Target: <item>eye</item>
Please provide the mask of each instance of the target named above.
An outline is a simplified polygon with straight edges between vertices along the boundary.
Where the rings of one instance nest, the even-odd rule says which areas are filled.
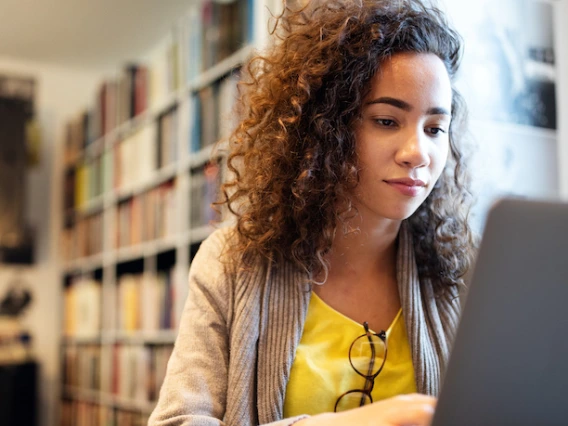
[[[426,130],[426,132],[433,136],[439,136],[442,134],[444,134],[448,132],[444,129],[439,127],[428,127],[424,130]]]
[[[381,118],[375,118],[374,121],[377,124],[382,127],[392,127],[396,126],[396,122],[395,121],[391,119]]]

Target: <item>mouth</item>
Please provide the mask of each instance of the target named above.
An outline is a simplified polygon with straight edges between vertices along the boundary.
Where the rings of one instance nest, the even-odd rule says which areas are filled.
[[[404,195],[413,197],[418,195],[425,189],[427,185],[424,181],[418,179],[406,178],[401,178],[397,179],[393,179],[385,180],[384,182]]]

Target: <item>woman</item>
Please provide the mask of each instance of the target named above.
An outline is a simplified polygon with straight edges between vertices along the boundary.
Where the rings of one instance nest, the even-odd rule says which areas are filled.
[[[189,295],[175,347],[151,425],[382,425],[425,425],[430,423],[459,312],[458,289],[472,261],[472,239],[467,220],[467,179],[457,136],[462,106],[452,84],[459,63],[460,47],[458,35],[449,28],[440,12],[415,1],[333,0],[313,2],[302,10],[289,10],[279,18],[278,42],[267,55],[250,61],[242,101],[243,119],[232,137],[229,166],[236,178],[224,185],[225,203],[237,218],[236,226],[215,231],[202,245],[191,266]]]

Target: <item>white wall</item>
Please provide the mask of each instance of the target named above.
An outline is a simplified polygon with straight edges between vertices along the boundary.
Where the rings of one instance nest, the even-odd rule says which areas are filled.
[[[36,230],[35,245],[36,263],[30,267],[12,267],[0,266],[0,298],[4,294],[11,281],[16,277],[22,278],[33,292],[33,304],[25,314],[23,322],[31,331],[35,353],[41,364],[39,426],[51,426],[55,424],[59,399],[60,371],[59,352],[62,304],[57,247],[58,233],[61,228],[62,184],[61,176],[62,170],[61,161],[62,143],[64,139],[64,122],[89,104],[100,79],[100,75],[96,73],[66,69],[46,64],[28,62],[0,57],[0,74],[23,75],[35,78],[37,84],[36,99],[36,113],[42,132],[42,140],[40,164],[29,171],[28,186],[28,221]]]
[[[557,85],[557,97],[558,145],[558,159],[559,181],[560,195],[562,199],[568,200],[568,99],[568,29],[567,25],[568,9],[568,0],[556,0],[555,5],[555,20],[554,24],[555,30],[557,68],[559,77]]]

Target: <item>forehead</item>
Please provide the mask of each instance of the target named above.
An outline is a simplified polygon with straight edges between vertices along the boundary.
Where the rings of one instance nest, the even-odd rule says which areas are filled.
[[[450,79],[445,66],[441,59],[432,53],[398,53],[381,62],[378,71],[372,79],[368,101],[383,96],[399,98],[412,104],[425,102],[430,106],[442,106],[450,109],[452,97],[452,91]]]

